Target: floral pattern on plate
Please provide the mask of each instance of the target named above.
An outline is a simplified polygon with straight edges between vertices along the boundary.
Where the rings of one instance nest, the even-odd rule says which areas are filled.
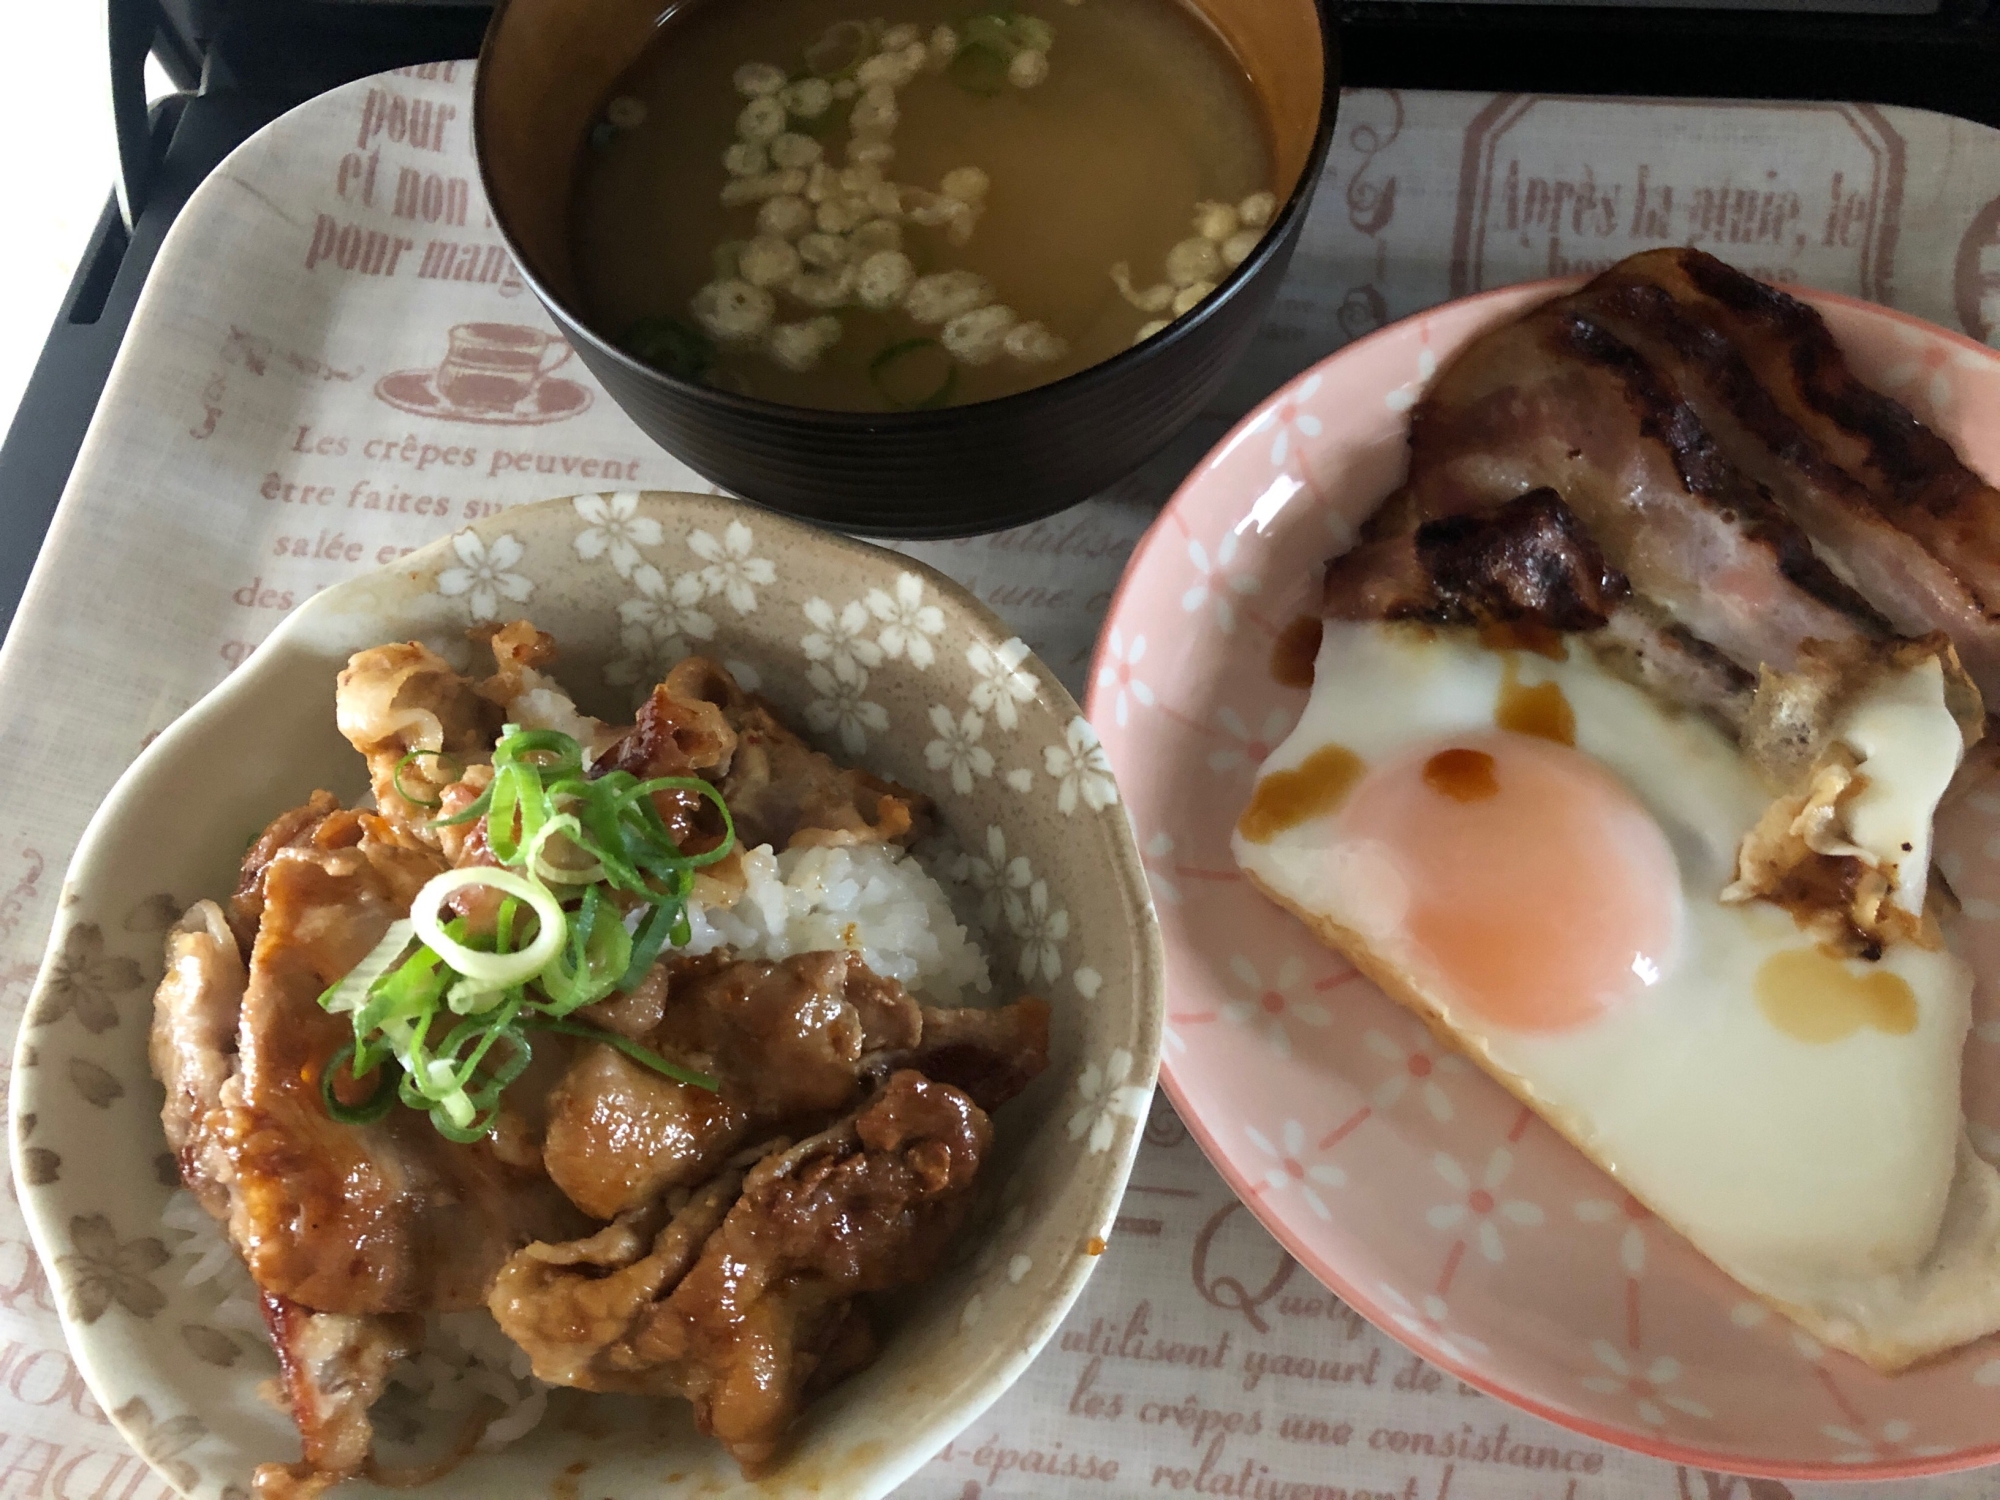
[[[249,804],[227,748],[254,721],[263,755],[296,771],[273,796],[295,801],[316,785],[358,790],[353,753],[331,735],[334,678],[350,651],[413,637],[464,660],[466,629],[526,614],[558,639],[557,677],[608,712],[621,711],[679,655],[706,651],[830,750],[930,797],[945,835],[932,862],[982,929],[998,999],[1033,990],[1052,1002],[1051,1068],[1001,1120],[1014,1164],[990,1184],[989,1224],[967,1238],[965,1264],[911,1294],[913,1327],[813,1419],[796,1461],[842,1495],[881,1494],[994,1398],[1056,1327],[1095,1261],[1089,1236],[1108,1234],[1151,1098],[1160,1035],[1161,966],[1146,885],[1102,745],[1063,688],[991,614],[949,580],[914,561],[712,497],[615,492],[518,507],[315,597],[260,648],[251,662],[161,736],[116,786],[72,865],[64,911],[47,952],[11,1074],[17,1186],[80,1365],[101,1407],[171,1486],[203,1500],[246,1500],[252,1465],[297,1456],[297,1433],[256,1394],[275,1363],[251,1313],[247,1327],[215,1266],[161,1238],[189,1239],[192,1204],[167,1153],[145,1050],[165,931],[185,905],[161,890],[227,894],[243,835],[289,803]],[[607,1492],[649,1493],[667,1459],[708,1493],[745,1489],[720,1447],[696,1436],[683,1410],[665,1421],[545,1422],[501,1457],[481,1454],[426,1490],[447,1500],[554,1486],[585,1464]]]
[[[1439,308],[1350,345],[1272,396],[1196,468],[1135,553],[1098,645],[1089,710],[1129,808],[1165,930],[1171,981],[1163,1079],[1190,1128],[1251,1208],[1309,1270],[1385,1331],[1475,1385],[1590,1436],[1709,1469],[1804,1478],[1891,1477],[2000,1460],[1992,1416],[2000,1338],[1890,1379],[1818,1345],[1746,1295],[1488,1078],[1428,1040],[1416,1022],[1239,877],[1228,835],[1258,764],[1295,721],[1306,694],[1273,676],[1273,647],[1290,623],[1315,613],[1319,569],[1403,475],[1409,411],[1451,354],[1476,334],[1553,293],[1545,285],[1505,289]],[[2000,425],[1973,416],[2000,408],[2000,356],[1885,308],[1813,294],[1860,375],[1938,422],[1973,466],[2000,475]],[[1982,979],[1965,1071],[1965,1107],[1981,1150],[2000,1145],[2000,785],[1967,798],[1962,815],[1940,830],[1941,862],[1964,900],[1963,940]]]

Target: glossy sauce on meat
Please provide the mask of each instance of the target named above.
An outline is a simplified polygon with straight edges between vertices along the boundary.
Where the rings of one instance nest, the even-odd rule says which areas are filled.
[[[767,1465],[823,1367],[831,1366],[835,1377],[873,1355],[873,1336],[849,1317],[852,1297],[921,1281],[931,1273],[970,1205],[967,1195],[992,1136],[988,1117],[962,1093],[903,1071],[849,1127],[760,1164],[698,1262],[631,1342],[636,1360],[673,1367],[703,1429],[719,1437],[751,1475]]]
[[[531,1064],[506,1087],[486,1138],[454,1143],[407,1107],[360,1126],[329,1118],[320,1075],[354,1033],[350,1017],[325,1011],[319,998],[373,950],[427,882],[447,869],[496,864],[484,816],[448,825],[492,784],[491,745],[501,721],[568,734],[585,750],[586,775],[705,776],[729,798],[741,839],[782,847],[911,840],[928,812],[924,798],[818,752],[716,664],[692,657],[667,674],[624,728],[584,715],[547,673],[555,643],[525,620],[478,630],[496,670],[475,681],[415,641],[359,652],[341,676],[336,717],[368,766],[378,810],[345,809],[325,791],[275,819],[246,854],[229,908],[200,901],[171,932],[148,1051],[167,1094],[161,1122],[190,1188],[227,1227],[258,1285],[304,1454],[298,1464],[265,1464],[255,1477],[259,1500],[305,1500],[364,1470],[383,1484],[422,1483],[433,1471],[375,1469],[371,1408],[395,1364],[422,1347],[422,1315],[486,1305],[546,1380],[590,1389],[687,1398],[750,1471],[769,1467],[802,1406],[877,1349],[862,1295],[922,1279],[963,1217],[995,1109],[1028,1087],[1048,1064],[1049,1008],[1033,996],[989,1010],[929,1010],[847,950],[797,954],[779,962],[671,954],[637,983],[573,1014],[606,1041],[535,1031]],[[725,829],[710,797],[673,789],[655,794],[659,814],[689,852],[715,846]],[[745,889],[739,851],[698,875],[695,900],[727,904]],[[499,892],[475,885],[446,898],[474,936],[491,930]],[[680,1082],[619,1051],[614,1040],[715,1078],[714,1090]]]
[[[520,1245],[575,1222],[573,1212],[538,1177],[520,1178],[485,1145],[461,1147],[443,1140],[424,1116],[400,1109],[375,1126],[346,1126],[329,1119],[320,1098],[319,1069],[352,1032],[347,1020],[322,1011],[317,997],[368,953],[426,879],[443,867],[437,856],[378,845],[364,835],[346,849],[281,851],[266,871],[264,908],[243,1003],[239,1069],[222,1127],[233,1169],[231,1231],[261,1287],[321,1312],[380,1313],[477,1306],[500,1263]]]
[[[915,1003],[895,983],[877,978],[851,952],[809,953],[783,962],[689,963],[669,975],[658,1024],[641,1039],[655,1050],[720,1079],[719,1093],[664,1078],[604,1046],[587,1047],[551,1099],[546,1158],[549,1175],[579,1207],[596,1217],[609,1218],[665,1190],[700,1180],[759,1129],[768,1131],[801,1119],[823,1118],[850,1106],[864,1088],[864,1061],[872,1054],[914,1046],[922,1030]]]

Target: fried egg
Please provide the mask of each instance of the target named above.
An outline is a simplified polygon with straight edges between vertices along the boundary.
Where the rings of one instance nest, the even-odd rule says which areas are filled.
[[[1460,1047],[1731,1276],[1830,1341],[1889,1369],[2000,1327],[2000,1178],[1965,1146],[1959,1099],[1960,1056],[1970,1024],[1971,970],[1946,947],[1895,942],[1874,961],[1834,956],[1769,901],[1725,904],[1739,844],[1773,794],[1733,741],[1705,718],[1673,710],[1609,671],[1585,648],[1554,643],[1552,654],[1486,648],[1473,632],[1395,623],[1328,622],[1301,722],[1265,763],[1233,837],[1234,854],[1249,878]],[[1839,730],[1867,778],[1849,836],[1895,876],[1894,899],[1923,908],[1932,812],[1962,753],[1935,664],[1887,678],[1847,712]]]

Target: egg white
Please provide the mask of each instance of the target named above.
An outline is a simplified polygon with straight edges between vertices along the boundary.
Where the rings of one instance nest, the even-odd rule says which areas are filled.
[[[1911,915],[1923,913],[1931,857],[1933,815],[1961,760],[1961,739],[1946,703],[1943,666],[1932,656],[1910,670],[1891,675],[1873,685],[1843,716],[1832,736],[1861,756],[1863,770],[1893,767],[1893,773],[1866,775],[1865,783],[1845,810],[1849,836],[1866,859],[1893,879],[1891,899]]]
[[[1576,748],[1615,774],[1662,829],[1678,867],[1683,921],[1657,982],[1591,1021],[1565,1031],[1522,1032],[1497,1025],[1420,981],[1426,968],[1395,923],[1397,902],[1383,900],[1382,847],[1359,850],[1341,835],[1339,810],[1290,827],[1261,844],[1235,835],[1237,862],[1269,895],[1366,952],[1352,954],[1445,1030],[1588,1155],[1738,1281],[1886,1365],[2000,1326],[2000,1176],[1961,1148],[1960,1057],[1970,1023],[1971,970],[1954,954],[1897,943],[1873,967],[1902,976],[1916,999],[1915,1028],[1895,1035],[1864,1025],[1839,1041],[1801,1041],[1770,1021],[1755,1000],[1754,977],[1771,954],[1812,946],[1787,912],[1768,904],[1722,905],[1739,842],[1772,797],[1733,743],[1707,719],[1671,710],[1573,647],[1564,660],[1484,649],[1469,633],[1395,624],[1328,622],[1317,661],[1313,692],[1296,729],[1266,760],[1259,777],[1295,767],[1325,745],[1342,745],[1371,766],[1407,748],[1490,732],[1508,660],[1520,684],[1558,683],[1576,718]],[[1875,717],[1869,771],[1878,786],[1883,838],[1928,829],[1930,806],[1950,774],[1931,738],[1898,724],[1893,705]],[[1899,745],[1910,745],[1909,796],[1890,796]]]

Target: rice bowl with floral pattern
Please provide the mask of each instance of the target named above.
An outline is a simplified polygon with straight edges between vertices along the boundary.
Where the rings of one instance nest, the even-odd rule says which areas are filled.
[[[1238,874],[1228,836],[1262,759],[1290,732],[1307,695],[1273,675],[1274,656],[1296,619],[1316,621],[1321,564],[1344,549],[1407,468],[1409,414],[1431,379],[1467,342],[1575,283],[1547,283],[1492,291],[1422,313],[1350,345],[1274,393],[1199,464],[1134,553],[1099,643],[1088,702],[1126,794],[1161,914],[1171,972],[1162,1082],[1204,1149],[1254,1212],[1306,1268],[1373,1323],[1439,1367],[1528,1411],[1600,1440],[1705,1469],[1787,1478],[1892,1478],[1962,1469],[2000,1460],[1993,1419],[2000,1341],[1989,1337],[1893,1377],[1823,1347],[1724,1276],[1515,1099],[1458,1056]],[[1904,403],[1986,477],[2000,475],[2000,355],[1887,308],[1806,291],[1861,380]],[[2000,788],[1976,790],[1938,830],[1940,862],[1963,900],[1962,950],[1980,976],[1962,1084],[1974,1143],[1989,1156],[2000,1142],[2000,1035],[1993,979],[2000,971]]]
[[[1003,1391],[1057,1326],[1102,1250],[1137,1144],[1158,1056],[1162,977],[1156,925],[1119,796],[1095,736],[1061,686],[992,615],[944,577],[912,561],[710,496],[620,493],[518,507],[314,598],[134,763],[99,810],[81,842],[17,1051],[13,1118],[17,1182],[77,1361],[97,1399],[127,1439],[179,1493],[247,1497],[254,1466],[297,1456],[291,1420],[256,1394],[277,1366],[167,1152],[145,1048],[164,929],[196,897],[226,895],[247,835],[317,785],[353,794],[358,770],[331,712],[334,677],[353,651],[413,639],[464,665],[468,628],[529,615],[560,644],[553,674],[589,712],[620,712],[676,658],[700,650],[811,731],[823,749],[929,795],[956,851],[924,854],[989,958],[996,998],[1031,988],[1051,1001],[1050,1065],[1022,1104],[998,1115],[989,1191],[942,1271],[898,1304],[877,1362],[815,1403],[798,1425],[790,1456],[763,1480],[747,1482],[680,1404],[559,1391],[511,1446],[483,1445],[429,1480],[430,1493],[467,1496],[577,1482],[619,1493],[886,1493]]]

